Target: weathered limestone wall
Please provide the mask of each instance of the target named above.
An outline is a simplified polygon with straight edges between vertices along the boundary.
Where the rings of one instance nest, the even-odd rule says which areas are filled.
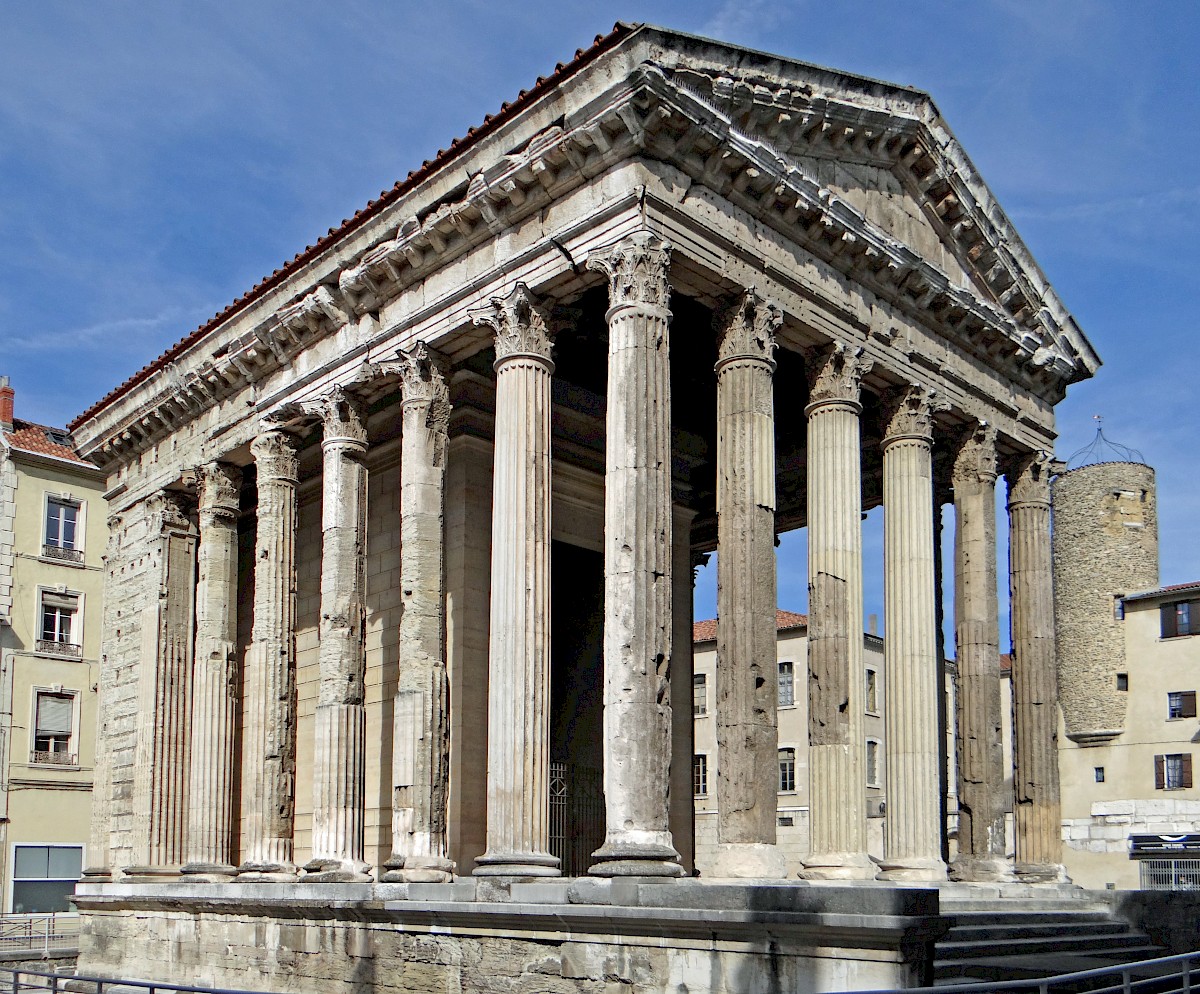
[[[1081,743],[1107,741],[1124,728],[1127,695],[1116,688],[1116,673],[1127,672],[1124,626],[1115,616],[1115,596],[1158,587],[1158,543],[1154,469],[1140,463],[1097,463],[1061,474],[1052,484],[1055,621],[1059,693],[1068,738]]]

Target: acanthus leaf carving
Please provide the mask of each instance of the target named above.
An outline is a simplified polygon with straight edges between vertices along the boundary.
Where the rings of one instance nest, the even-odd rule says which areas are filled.
[[[323,428],[325,442],[340,441],[365,446],[367,440],[365,403],[360,398],[340,384],[335,384],[322,396],[313,402],[303,405],[309,412],[320,418]]]
[[[215,461],[198,466],[195,471],[198,500],[198,509],[202,517],[207,515],[217,519],[236,520],[240,505],[240,489],[242,477],[240,469],[231,465]]]
[[[889,392],[884,399],[885,422],[883,435],[885,443],[890,439],[906,437],[932,438],[933,418],[935,413],[947,410],[949,405],[934,389],[918,384],[911,384]]]
[[[552,319],[551,311],[532,294],[526,284],[520,281],[506,297],[492,297],[487,306],[471,311],[471,318],[476,325],[491,327],[495,334],[496,365],[513,356],[534,356],[551,364],[552,342],[550,334]]]
[[[295,483],[298,479],[298,464],[297,439],[290,432],[274,427],[271,421],[264,419],[265,430],[251,442],[250,449],[254,458],[260,484],[269,479]]]
[[[670,287],[667,278],[672,245],[651,231],[644,229],[633,233],[609,247],[590,253],[586,265],[589,270],[602,272],[609,279],[609,298],[610,308],[632,305],[660,309],[665,313],[669,306]]]
[[[1050,505],[1050,480],[1060,464],[1055,460],[1052,452],[1045,450],[1039,450],[1034,452],[1015,457],[1005,464],[1005,475],[1008,482],[1008,505],[1027,504]]]
[[[955,486],[968,483],[994,483],[997,476],[996,427],[983,420],[979,420],[963,432],[958,444],[953,465],[952,480]]]
[[[865,357],[863,347],[839,342],[824,350],[810,352],[807,357],[810,383],[809,408],[821,404],[837,402],[855,404],[860,402],[862,377],[873,368],[873,361]]]
[[[773,355],[777,347],[775,334],[783,322],[783,312],[778,306],[762,297],[754,287],[749,287],[744,293],[725,304],[714,316],[714,326],[718,339],[718,354],[717,369],[734,359],[749,359],[760,360],[774,367]]]
[[[449,391],[443,371],[445,363],[441,356],[434,353],[423,342],[419,342],[409,350],[398,349],[399,362],[394,364],[400,376],[402,399],[402,409],[405,414],[414,409],[419,418],[421,408],[425,409],[423,424],[428,430],[444,443],[448,435],[450,411]]]

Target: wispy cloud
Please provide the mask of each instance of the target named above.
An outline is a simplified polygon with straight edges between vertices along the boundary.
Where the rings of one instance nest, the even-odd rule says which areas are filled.
[[[170,307],[155,315],[147,317],[130,317],[49,331],[45,330],[22,333],[10,333],[4,338],[5,349],[13,354],[30,354],[45,353],[78,355],[79,351],[96,346],[128,352],[143,350],[148,343],[157,343],[165,331],[182,328],[185,323],[196,324],[196,315],[186,315],[182,308]]]

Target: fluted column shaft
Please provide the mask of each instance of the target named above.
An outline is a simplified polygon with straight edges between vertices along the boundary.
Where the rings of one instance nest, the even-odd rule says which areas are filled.
[[[668,244],[645,229],[588,258],[588,268],[602,271],[609,278],[609,343],[607,393],[604,556],[605,568],[604,701],[606,837],[589,872],[600,876],[639,875],[679,876],[682,872],[669,828],[668,806],[671,727],[669,667],[672,651],[672,523]]]
[[[549,775],[551,479],[551,347],[546,312],[521,283],[505,298],[498,297],[472,315],[475,322],[495,330],[496,405],[492,529],[488,725],[487,850],[475,860],[477,875],[558,876],[560,860],[549,853]]]
[[[160,572],[157,600],[142,612],[143,649],[139,677],[138,735],[134,779],[134,864],[124,870],[128,875],[141,877],[177,874],[183,861],[187,803],[188,757],[196,556],[196,530],[191,518],[194,507],[186,494],[163,491],[147,501],[152,527],[160,536],[156,555]]]
[[[936,621],[931,447],[933,399],[929,390],[914,386],[891,398],[883,447],[885,606],[885,669],[887,676],[885,699],[886,754],[885,773],[887,811],[882,879],[934,881],[947,878],[941,851],[942,821],[939,726],[940,709]]]
[[[951,866],[952,877],[961,880],[995,880],[1010,877],[1005,858],[1003,771],[1000,698],[995,505],[996,457],[994,428],[981,422],[962,437],[952,470],[956,519],[955,554],[955,601],[957,656],[957,741],[959,788],[958,853]]]
[[[1062,865],[1061,812],[1058,758],[1058,693],[1053,602],[1050,492],[1051,458],[1049,453],[1038,453],[1017,460],[1007,468],[1010,554],[1010,581],[1012,632],[1012,680],[1014,723],[1014,782],[1015,870],[1018,879],[1032,882],[1065,880],[1065,871]]]
[[[751,291],[719,311],[714,322],[718,336],[717,393],[718,630],[717,635],[716,701],[718,826],[717,876],[785,877],[787,860],[776,847],[778,758],[777,695],[774,422],[773,409],[774,333],[783,319],[780,310]]]
[[[237,527],[242,472],[235,467],[213,462],[198,470],[199,547],[196,598],[196,635],[192,685],[189,804],[185,874],[224,879],[234,874],[232,837],[234,778],[233,751],[239,695],[236,640],[238,548]]]
[[[812,383],[808,407],[807,468],[809,550],[809,793],[811,844],[802,875],[818,879],[873,879],[876,870],[866,851],[863,624],[861,510],[860,381],[870,367],[859,348],[838,345],[809,361]]]
[[[313,785],[312,859],[305,865],[306,879],[317,883],[370,880],[364,857],[365,785],[365,616],[366,442],[365,413],[358,400],[336,386],[318,405],[323,424],[323,474],[318,697],[316,702]]]
[[[245,723],[243,733],[243,832],[246,848],[238,873],[241,880],[294,879],[294,805],[296,738],[295,632],[296,594],[295,555],[298,462],[295,439],[283,431],[266,431],[250,444],[257,471],[257,498],[252,641],[247,654]]]
[[[393,724],[392,786],[392,848],[384,881],[441,882],[449,880],[455,866],[447,857],[446,819],[449,769],[449,693],[445,655],[444,497],[449,409],[448,392],[442,374],[420,343],[394,366],[401,376],[402,420],[400,502],[400,594],[403,608],[398,632],[399,662]]]

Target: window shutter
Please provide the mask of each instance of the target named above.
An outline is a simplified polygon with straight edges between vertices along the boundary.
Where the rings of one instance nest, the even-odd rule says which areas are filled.
[[[1192,756],[1189,752],[1182,755],[1182,768],[1181,787],[1190,789],[1193,785],[1192,768]]]
[[[1168,604],[1162,604],[1160,608],[1161,626],[1161,638],[1167,638],[1173,637],[1177,634],[1176,627],[1176,606],[1173,602]]]
[[[70,735],[72,726],[73,698],[69,695],[39,694],[37,702],[37,735]]]
[[[1160,790],[1165,789],[1165,760],[1163,755],[1157,755],[1154,757],[1155,779],[1155,789]]]
[[[75,595],[69,595],[47,592],[43,592],[42,597],[42,602],[44,607],[52,607],[64,609],[72,611],[77,611],[79,604],[79,598]]]
[[[1185,718],[1192,717],[1197,717],[1197,695],[1195,691],[1190,691],[1181,693],[1181,701],[1182,707],[1180,716]]]

